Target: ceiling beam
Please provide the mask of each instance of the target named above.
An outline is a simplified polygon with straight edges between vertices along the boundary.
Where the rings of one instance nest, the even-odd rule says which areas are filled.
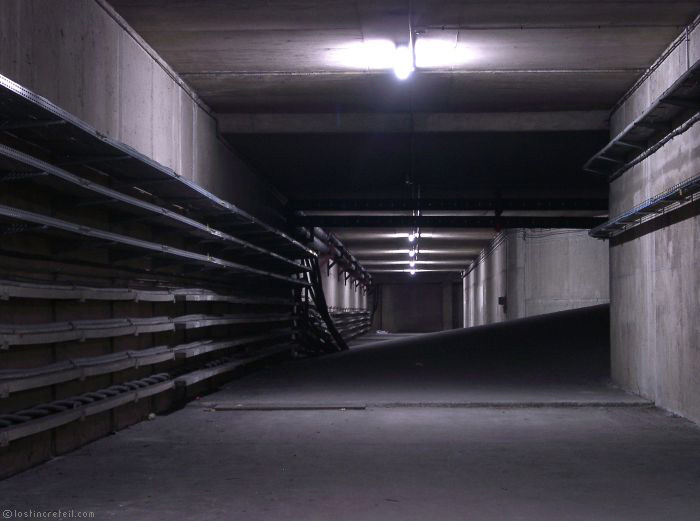
[[[582,131],[595,130],[607,130],[609,113],[604,110],[583,111],[523,112],[473,113],[272,113],[226,113],[218,115],[219,129],[222,134],[281,134],[374,133],[438,133],[461,132]]]
[[[420,239],[421,245],[425,246],[427,241],[431,248],[450,248],[455,241],[466,247],[480,247],[483,243],[487,243],[493,239],[494,235],[493,229],[456,229],[450,230],[442,228],[438,229],[420,228]],[[375,243],[379,241],[388,244],[405,244],[410,234],[413,230],[413,226],[407,226],[402,229],[374,227],[370,230],[362,230],[355,228],[335,228],[332,232],[347,244],[351,244],[353,249],[360,248],[373,248]]]
[[[294,211],[414,211],[497,210],[593,210],[608,211],[608,198],[545,198],[541,199],[511,198],[461,198],[439,199],[365,199],[315,199],[293,200],[287,204]]]
[[[549,217],[537,216],[503,216],[499,217],[485,216],[342,216],[320,215],[296,215],[292,217],[296,226],[311,227],[316,226],[325,228],[336,227],[363,227],[367,228],[384,227],[413,227],[484,228],[500,229],[513,228],[555,228],[578,229],[591,229],[605,222],[607,218],[560,216]]]
[[[392,256],[401,256],[406,257],[410,253],[410,248],[397,249],[381,248],[376,248],[372,249],[352,247],[353,254],[363,262],[368,262],[372,259],[379,257]],[[476,256],[484,247],[468,249],[460,248],[439,249],[423,248],[419,246],[418,253],[423,257],[427,256],[436,257],[467,257]]]
[[[413,261],[416,266],[425,267],[437,266],[438,267],[453,267],[458,266],[467,267],[477,256],[473,256],[471,257],[449,260],[423,260],[419,259]],[[362,261],[368,270],[372,270],[374,266],[400,266],[409,267],[412,261],[408,258],[401,260],[382,259],[378,260],[368,260]]]

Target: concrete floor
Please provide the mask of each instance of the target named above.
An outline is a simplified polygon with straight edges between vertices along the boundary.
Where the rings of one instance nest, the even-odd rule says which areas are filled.
[[[700,512],[700,430],[692,423],[669,415],[608,385],[594,353],[606,324],[602,309],[479,329],[391,340],[330,357],[292,361],[247,376],[177,412],[138,425],[0,483],[2,509],[32,510],[70,509],[95,511],[95,519],[284,520],[513,520],[693,520]],[[531,357],[514,364],[514,345],[499,344],[508,337]],[[523,337],[522,326],[532,333]]]

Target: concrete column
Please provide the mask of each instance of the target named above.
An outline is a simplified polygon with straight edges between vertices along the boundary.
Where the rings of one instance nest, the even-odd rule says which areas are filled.
[[[469,279],[466,275],[462,280],[462,289],[463,311],[463,318],[462,327],[465,328],[470,326],[469,319]]]
[[[328,307],[336,307],[338,286],[337,281],[337,266],[332,266],[329,271],[326,266],[321,266],[321,276],[324,288],[324,294],[326,301]]]

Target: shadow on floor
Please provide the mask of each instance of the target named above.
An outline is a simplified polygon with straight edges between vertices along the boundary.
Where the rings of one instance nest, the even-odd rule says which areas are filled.
[[[367,405],[375,406],[428,405],[476,406],[480,404],[515,403],[534,405],[541,403],[604,403],[641,401],[609,386],[609,306],[596,306],[486,326],[420,335],[404,335],[384,341],[356,345],[346,352],[320,358],[297,360],[255,373],[235,382],[206,399],[206,403],[221,402],[237,403],[241,407],[260,405],[298,406]]]

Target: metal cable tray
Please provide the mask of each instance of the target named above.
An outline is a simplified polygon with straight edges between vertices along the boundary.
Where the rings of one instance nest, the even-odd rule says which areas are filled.
[[[348,315],[369,314],[370,312],[369,310],[361,309],[355,309],[329,308],[329,311],[332,316]]]
[[[700,200],[700,175],[696,175],[649,199],[599,226],[590,230],[589,235],[595,238],[608,239],[651,220],[659,217],[686,205]]]
[[[186,301],[199,302],[225,302],[235,304],[255,304],[288,305],[293,304],[293,300],[275,297],[241,296],[220,294],[210,290],[199,288],[155,289],[96,287],[62,284],[39,283],[8,280],[0,280],[0,300],[7,300],[11,298],[94,301],[174,302],[181,299]]]
[[[38,151],[51,155],[51,163],[88,168],[106,174],[124,186],[135,187],[181,208],[189,214],[217,221],[219,227],[245,240],[249,236],[251,242],[291,257],[300,258],[316,257],[315,253],[286,234],[259,220],[232,204],[214,195],[192,181],[183,177],[130,147],[106,136],[56,105],[0,74],[0,133],[32,149],[30,153]]]
[[[697,61],[649,106],[646,111],[632,122],[615,137],[600,151],[587,161],[583,168],[589,172],[606,175],[611,181],[619,177],[626,171],[676,135],[686,130],[697,121],[700,108],[700,61]]]
[[[138,318],[122,318],[99,320],[82,320],[23,325],[5,324],[0,324],[0,349],[7,349],[11,346],[43,344],[104,338],[170,331],[175,330],[175,324],[172,318],[161,316],[162,317]]]
[[[37,406],[10,414],[0,414],[0,446],[6,446],[11,441],[49,430],[83,418],[109,410],[128,403],[172,389],[174,384],[167,373],[161,373],[147,378],[127,382],[99,390]]]
[[[254,276],[263,276],[287,282],[293,284],[307,286],[308,283],[300,279],[260,270],[222,259],[169,246],[126,236],[85,226],[5,205],[0,205],[0,220],[14,222],[19,221],[24,224],[31,223],[34,227],[11,227],[7,230],[12,233],[24,231],[43,232],[61,232],[101,240],[106,242],[107,247],[131,250],[136,249],[150,253],[145,256],[162,256],[177,260],[179,264],[193,264],[231,271],[241,275]]]
[[[0,348],[5,349],[17,345],[32,345],[85,340],[171,331],[177,328],[192,329],[237,324],[291,321],[291,314],[260,314],[216,315],[192,314],[175,317],[123,318],[96,320],[82,320],[23,325],[7,324],[0,324]]]
[[[350,333],[359,329],[362,329],[370,326],[366,323],[358,323],[360,324],[356,324],[343,327],[340,327],[339,330],[341,334],[345,333],[346,334]]]
[[[203,340],[180,345],[173,348],[176,359],[184,359],[196,357],[204,354],[229,348],[252,344],[269,340],[284,338],[290,338],[292,334],[292,330],[288,329],[277,329],[264,334],[248,336],[229,340]]]
[[[140,350],[130,350],[100,356],[71,359],[35,368],[12,369],[0,370],[0,399],[17,392],[44,387],[74,380],[83,380],[89,377],[102,375],[123,370],[157,364],[174,359],[194,358],[204,354],[229,348],[252,344],[284,337],[291,338],[291,329],[277,329],[261,335],[255,335],[220,341],[210,339],[180,345],[173,347],[161,346]]]
[[[363,322],[368,322],[370,317],[366,317],[361,317],[333,318],[334,323],[340,327],[344,327],[348,325]]]
[[[167,227],[199,237],[199,245],[218,248],[216,253],[247,257],[247,261],[286,273],[300,273],[309,269],[297,262],[213,228],[194,219],[163,207],[73,174],[4,145],[0,144],[0,182],[17,182],[28,179],[35,185],[45,186],[53,194],[63,194],[70,199],[63,206],[77,207],[88,205],[113,209],[117,203],[116,210],[138,217],[140,222],[161,227]]]
[[[71,359],[39,367],[27,369],[10,369],[0,370],[0,398],[5,398],[11,393],[48,386],[75,380],[83,380],[89,377],[102,375],[123,370],[161,363],[175,358],[175,352],[166,346],[159,346],[142,350],[131,350],[99,356]]]
[[[215,315],[191,314],[173,318],[176,329],[191,329],[226,325],[256,323],[291,321],[292,314],[248,314],[226,315]]]
[[[260,353],[244,358],[225,357],[209,363],[205,368],[190,372],[175,379],[175,385],[180,388],[184,388],[225,373],[230,372],[238,368],[263,359],[282,353],[291,351],[295,347],[291,344],[285,343],[269,347]]]
[[[172,291],[176,298],[184,297],[185,301],[200,302],[225,302],[235,304],[258,304],[281,305],[293,305],[294,301],[288,298],[276,297],[252,296],[241,296],[221,294],[205,289],[178,289]]]

